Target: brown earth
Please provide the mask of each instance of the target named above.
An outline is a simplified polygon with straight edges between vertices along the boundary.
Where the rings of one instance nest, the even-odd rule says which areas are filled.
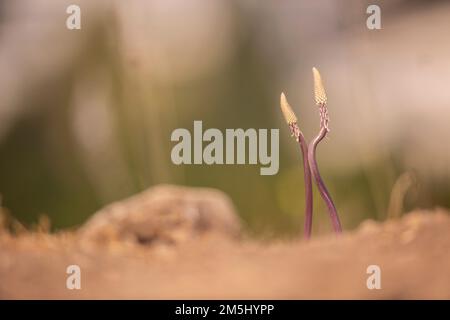
[[[379,223],[365,221],[355,232],[346,232],[340,236],[315,237],[310,241],[256,241],[242,235],[231,201],[221,192],[208,189],[194,189],[170,186],[160,186],[124,201],[113,204],[100,211],[78,230],[50,234],[44,231],[23,231],[13,235],[5,228],[0,228],[0,299],[21,299],[25,298],[62,299],[100,298],[151,299],[205,298],[304,299],[316,298],[335,299],[386,299],[429,298],[450,299],[450,216],[444,209],[411,212],[400,219]],[[66,289],[67,265],[79,265],[81,269],[81,290]],[[369,265],[378,265],[381,269],[381,290],[368,290],[366,283],[368,276],[366,270]]]

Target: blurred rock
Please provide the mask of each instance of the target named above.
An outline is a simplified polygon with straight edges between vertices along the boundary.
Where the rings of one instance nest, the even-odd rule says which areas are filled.
[[[160,185],[129,198],[109,205],[96,213],[82,226],[78,233],[81,238],[104,242],[113,240],[126,241],[142,244],[150,244],[159,243],[174,244],[194,238],[198,236],[212,233],[222,235],[231,239],[239,238],[240,230],[240,223],[231,201],[228,196],[218,190],[206,188],[193,188],[168,185]]]

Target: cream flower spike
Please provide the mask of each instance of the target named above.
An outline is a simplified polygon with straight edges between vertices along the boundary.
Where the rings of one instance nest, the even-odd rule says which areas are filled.
[[[284,93],[281,93],[280,102],[280,104],[281,110],[285,119],[289,126],[290,125],[294,123],[297,123],[297,118],[291,107],[287,101],[286,97]]]
[[[317,105],[325,105],[327,102],[327,98],[320,74],[318,70],[314,67],[312,68],[314,79],[314,86],[315,100]]]

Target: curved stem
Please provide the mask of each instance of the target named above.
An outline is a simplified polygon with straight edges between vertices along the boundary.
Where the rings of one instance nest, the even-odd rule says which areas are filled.
[[[340,233],[342,230],[341,225],[336,208],[328,191],[320,175],[317,164],[315,155],[317,146],[320,141],[327,135],[328,129],[324,126],[322,126],[320,132],[308,146],[308,159],[311,171],[314,177],[321,196],[325,202],[327,206],[334,230],[336,233]]]
[[[302,153],[303,164],[304,176],[305,200],[305,214],[304,231],[304,235],[305,239],[309,239],[311,235],[312,227],[313,202],[311,173],[308,158],[308,146],[305,139],[303,134],[299,131],[298,140]]]

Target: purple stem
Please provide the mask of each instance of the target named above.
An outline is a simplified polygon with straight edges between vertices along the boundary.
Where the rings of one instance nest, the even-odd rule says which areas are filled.
[[[326,187],[320,175],[317,164],[315,155],[317,146],[320,141],[327,135],[328,130],[325,126],[321,126],[321,129],[319,133],[309,145],[308,150],[308,159],[311,171],[314,177],[321,196],[327,205],[330,216],[335,233],[340,233],[342,230],[341,225],[336,208]]]
[[[308,159],[308,146],[302,132],[299,132],[298,139],[299,144],[302,152],[304,175],[305,201],[305,216],[304,231],[304,235],[305,239],[309,239],[311,237],[312,223],[313,201],[312,186],[311,173],[309,164]]]

